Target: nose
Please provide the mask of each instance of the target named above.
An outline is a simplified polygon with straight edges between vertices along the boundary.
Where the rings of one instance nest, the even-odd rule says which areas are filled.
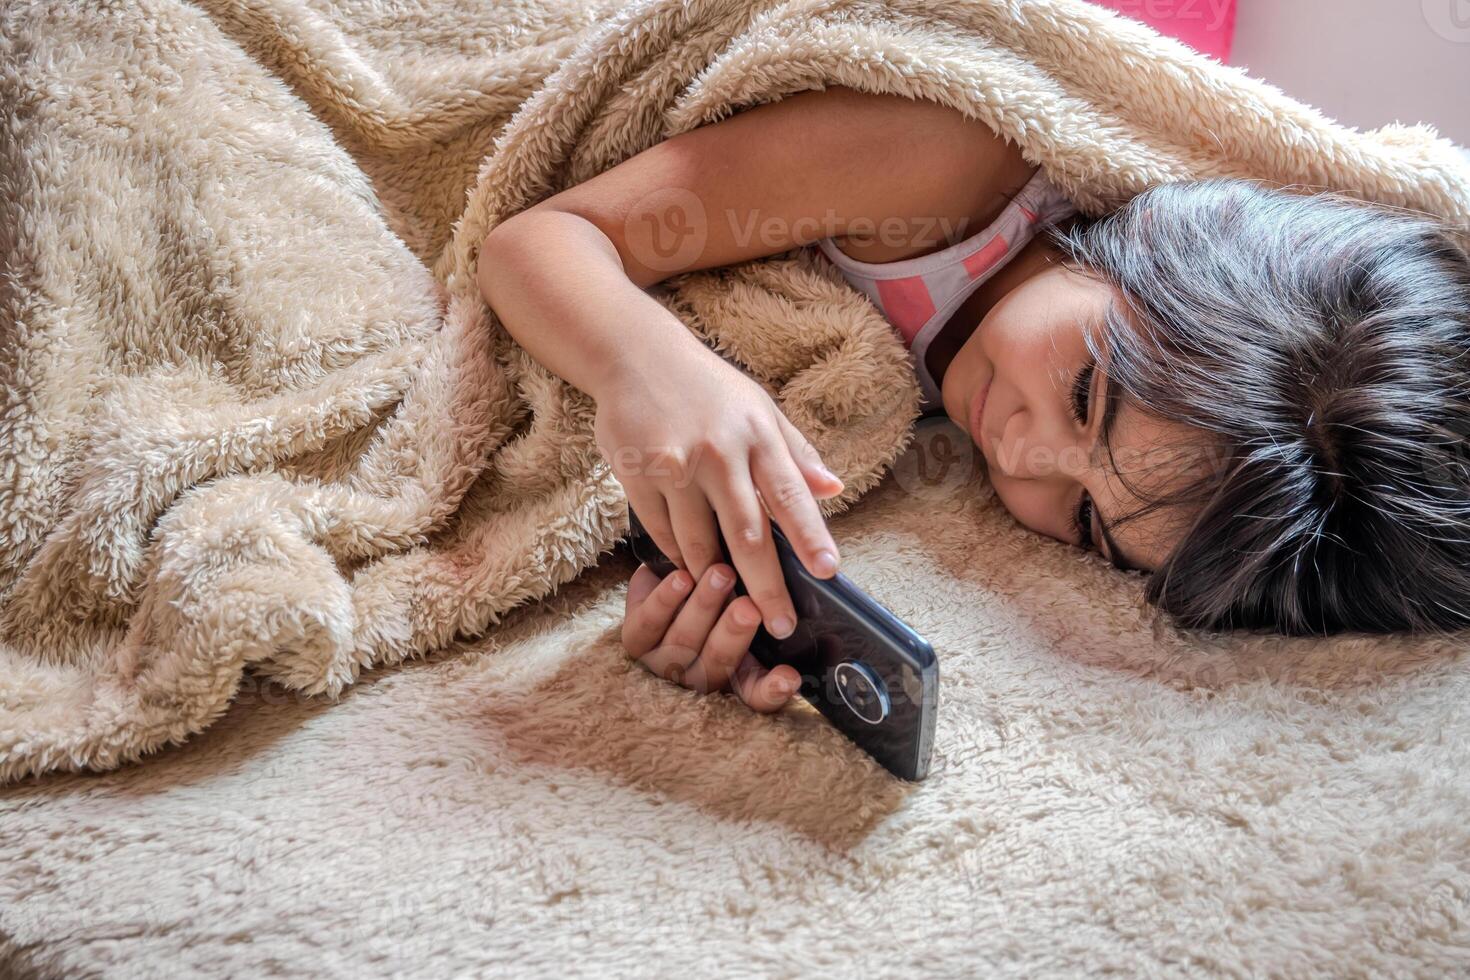
[[[1088,454],[1070,430],[1057,426],[1035,424],[1026,411],[1014,413],[1006,423],[999,438],[995,442],[995,458],[990,462],[1005,476],[1019,480],[1057,480],[1076,481],[1085,475],[1089,467]]]

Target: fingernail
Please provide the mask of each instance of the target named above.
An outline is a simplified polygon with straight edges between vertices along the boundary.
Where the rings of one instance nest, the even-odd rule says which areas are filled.
[[[787,638],[794,632],[795,626],[794,621],[788,616],[783,615],[772,621],[772,633],[776,638],[781,639]]]
[[[710,579],[712,585],[716,588],[725,588],[730,582],[730,578],[727,572],[717,569],[711,572]]]
[[[821,577],[829,577],[837,571],[837,557],[830,551],[822,549],[817,555],[814,561],[814,573]]]
[[[800,686],[800,680],[788,681],[781,685],[781,692],[783,696],[790,696],[796,693]]]
[[[822,470],[825,475],[833,481],[839,483],[843,482],[840,476],[839,476],[823,465]]]
[[[688,581],[687,577],[680,573],[675,572],[673,576],[672,586],[676,592],[682,593],[688,589]]]

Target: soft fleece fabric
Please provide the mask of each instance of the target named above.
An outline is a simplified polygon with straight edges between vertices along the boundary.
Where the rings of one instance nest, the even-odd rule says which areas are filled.
[[[863,973],[1430,976],[1465,972],[1470,874],[1469,668],[1459,638],[1316,641],[1179,635],[1140,606],[1136,580],[1016,527],[966,462],[936,470],[945,422],[909,427],[919,394],[892,329],[827,265],[781,257],[682,278],[660,294],[688,325],[764,379],[850,485],[832,514],[847,573],[932,639],[943,665],[934,775],[916,787],[895,782],[800,705],[771,718],[664,684],[627,664],[616,644],[628,556],[609,552],[627,514],[589,439],[590,405],[522,358],[475,296],[474,245],[502,217],[666,137],[745,106],[827,83],[943,101],[999,127],[1089,209],[1109,207],[1153,182],[1222,172],[1343,190],[1467,222],[1466,165],[1424,126],[1352,133],[1258,82],[1072,0],[927,2],[326,3],[13,2],[0,7],[0,256],[0,624],[0,774],[15,781],[0,798],[0,975],[482,975],[497,972],[741,973],[863,968]]]
[[[500,326],[473,283],[477,245],[497,221],[656,142],[750,105],[829,83],[940,101],[985,121],[1017,142],[1081,208],[1100,211],[1159,181],[1226,173],[1337,189],[1470,224],[1470,177],[1452,147],[1423,125],[1359,134],[1136,23],[1076,0],[763,0],[414,5],[129,1],[101,5],[34,0],[5,5],[0,58],[5,183],[0,521],[0,779],[57,769],[109,768],[202,730],[223,712],[247,668],[299,692],[336,695],[367,667],[396,663],[490,628],[510,609],[544,597],[597,561],[627,528],[624,495],[591,438],[592,402],[533,363]],[[818,258],[791,254],[673,279],[657,293],[697,333],[760,378],[849,486],[825,511],[835,515],[875,485],[910,437],[919,391],[901,347],[871,305]]]
[[[248,675],[227,715],[189,743],[113,773],[45,776],[0,794],[0,977],[592,977],[1220,977],[1439,978],[1470,973],[1470,668],[1453,643],[1204,639],[1151,634],[1130,581],[1096,560],[1018,529],[976,478],[924,484],[908,452],[897,473],[832,522],[848,573],[927,635],[941,656],[943,682],[933,773],[920,785],[898,782],[802,706],[759,717],[728,697],[701,697],[631,666],[616,644],[626,581],[635,564],[621,549],[546,601],[521,607],[486,638],[395,669],[371,671],[338,702],[300,696]]]

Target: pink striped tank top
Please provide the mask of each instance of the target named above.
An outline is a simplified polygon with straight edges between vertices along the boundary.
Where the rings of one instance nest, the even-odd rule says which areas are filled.
[[[1062,220],[1078,209],[1038,170],[995,221],[978,233],[940,251],[908,259],[879,263],[860,262],[844,254],[829,236],[816,243],[847,280],[873,302],[894,327],[914,358],[916,372],[924,397],[921,408],[924,415],[942,409],[940,389],[925,364],[929,343],[964,300],[1023,248],[1035,236],[1038,224],[1044,220]]]

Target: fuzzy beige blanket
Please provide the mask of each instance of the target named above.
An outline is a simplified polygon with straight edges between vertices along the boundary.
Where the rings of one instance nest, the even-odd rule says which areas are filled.
[[[919,396],[902,348],[873,308],[809,250],[675,279],[654,292],[692,329],[761,379],[849,485],[827,508],[849,574],[928,635],[940,654],[943,689],[933,776],[917,787],[896,783],[801,705],[769,718],[664,684],[626,664],[615,642],[628,561],[624,499],[590,439],[591,404],[523,356],[475,292],[474,247],[497,221],[662,139],[749,106],[829,83],[939,101],[991,123],[1093,212],[1157,182],[1222,173],[1341,191],[1470,223],[1470,171],[1428,126],[1350,132],[1267,86],[1078,0],[426,0],[416,3],[12,0],[0,20],[0,778],[110,768],[187,739],[141,768],[25,781],[0,797],[0,975],[145,975],[158,964],[218,975],[480,975],[497,969],[786,974],[805,967],[1030,975],[1045,972],[1430,975],[1464,971],[1470,941],[1468,669],[1455,641],[1183,636],[1148,615],[1130,578],[1019,529],[966,471],[935,480],[911,427]]]
[[[489,628],[510,608],[545,596],[592,564],[625,530],[624,500],[589,437],[590,402],[524,357],[475,293],[475,246],[497,221],[660,140],[745,106],[829,82],[941,101],[980,117],[1014,139],[1089,211],[1107,207],[1153,181],[1226,173],[1325,186],[1466,221],[1469,192],[1459,158],[1422,128],[1352,134],[1237,74],[1080,3],[657,2],[398,12],[285,3],[185,5],[158,0],[98,7],[62,3],[9,5],[4,32],[7,190],[4,346],[6,485],[0,522],[5,650],[0,751],[6,776],[77,766],[107,768],[203,728],[225,708],[246,667],[300,692],[336,694],[365,668],[397,662]],[[901,449],[916,406],[900,350],[870,309],[806,253],[680,278],[662,293],[689,325],[758,374],[851,485],[841,507],[870,488]]]
[[[1111,207],[1153,182],[1225,173],[1330,188],[1470,223],[1470,181],[1458,156],[1426,126],[1359,134],[1137,25],[1075,0],[693,0],[388,5],[142,0],[100,5],[29,1],[6,4],[0,55],[4,181],[0,383],[0,779],[74,768],[108,769],[204,729],[224,711],[247,669],[301,693],[337,695],[365,669],[397,663],[491,629],[509,609],[547,596],[598,560],[626,530],[625,497],[591,438],[591,400],[541,369],[513,341],[478,295],[472,276],[478,242],[502,218],[670,136],[758,103],[829,83],[939,101],[991,123],[1091,212]],[[908,441],[919,397],[903,351],[874,308],[808,249],[728,269],[681,276],[655,292],[691,329],[760,378],[849,486],[823,509],[833,516],[875,485]]]

